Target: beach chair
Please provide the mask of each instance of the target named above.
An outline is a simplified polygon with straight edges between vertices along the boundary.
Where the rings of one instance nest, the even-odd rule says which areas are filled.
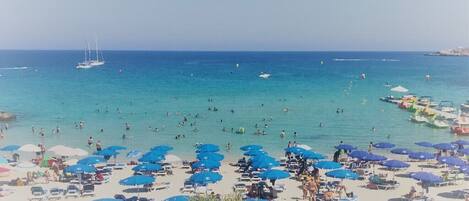
[[[154,184],[153,187],[154,190],[161,190],[168,189],[170,186],[170,182],[158,182]]]
[[[167,174],[168,173],[164,170],[159,170],[161,171],[157,171],[156,174],[158,176],[166,176]]]
[[[190,163],[189,161],[185,160],[184,161],[183,159],[181,168],[184,169],[190,169],[191,168]]]
[[[71,184],[70,186],[69,184],[65,192],[65,196],[63,197],[68,198],[70,197],[77,198],[80,196],[80,192],[79,188],[75,185]]]
[[[63,189],[57,188],[53,188],[51,189],[50,189],[49,193],[48,200],[60,200],[62,197],[64,193]]]
[[[377,189],[377,190],[381,189],[385,190],[396,189],[399,185],[400,184],[396,182],[398,181],[385,180],[379,177],[379,176],[374,175],[369,177],[369,182],[370,182],[367,186],[368,188],[373,189]]]
[[[277,185],[273,186],[273,189],[278,192],[282,192],[286,190],[285,184],[275,184]]]
[[[236,182],[238,183],[235,183],[233,187],[233,191],[236,193],[240,193],[242,194],[247,192],[247,187],[245,183],[241,182]]]
[[[184,184],[183,188],[181,190],[182,193],[191,193],[195,192],[195,189],[192,182],[188,181],[185,181]]]
[[[31,191],[32,197],[30,199],[31,201],[36,200],[40,201],[47,200],[47,193],[46,189],[41,186],[33,186],[32,188],[31,186]]]
[[[126,166],[126,164],[124,163],[117,163],[113,166],[113,170],[123,170]]]
[[[88,185],[84,185],[83,188],[82,197],[84,197],[88,196],[93,197],[95,195],[94,188],[95,190],[95,186],[92,184]]]

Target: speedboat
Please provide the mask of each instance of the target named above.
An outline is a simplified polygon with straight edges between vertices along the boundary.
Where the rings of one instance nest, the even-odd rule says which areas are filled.
[[[439,106],[435,103],[434,103],[431,96],[422,96],[418,98],[417,103],[419,105],[433,107]]]
[[[259,76],[260,78],[264,79],[268,79],[271,75],[272,74],[261,72]]]
[[[428,121],[428,119],[424,116],[423,116],[416,112],[416,113],[412,115],[410,119],[412,122],[419,123],[427,123]]]
[[[449,125],[446,121],[435,118],[430,120],[427,123],[428,126],[434,128],[448,128],[449,126]]]
[[[454,107],[454,106],[453,102],[449,101],[441,101],[438,106],[438,109],[443,112],[452,113],[456,111]]]

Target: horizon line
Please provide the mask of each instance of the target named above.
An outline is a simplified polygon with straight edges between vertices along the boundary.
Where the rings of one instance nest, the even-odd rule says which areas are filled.
[[[372,50],[374,49],[366,50],[209,50],[197,49],[193,50],[187,49],[188,50],[180,49],[173,50],[155,49],[102,49],[99,51],[132,51],[139,52],[137,51],[160,52],[435,52],[439,50]],[[83,51],[83,49],[10,49],[8,48],[4,49],[0,48],[0,51]]]

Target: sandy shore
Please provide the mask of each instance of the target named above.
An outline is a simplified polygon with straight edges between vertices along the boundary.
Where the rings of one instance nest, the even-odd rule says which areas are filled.
[[[418,191],[422,190],[415,180],[402,176],[409,172],[416,171],[430,171],[441,176],[441,171],[446,169],[421,168],[425,162],[410,162],[411,166],[405,170],[399,171],[394,174],[377,166],[374,168],[377,173],[387,173],[391,178],[395,174],[395,178],[400,184],[399,188],[392,190],[372,190],[365,188],[368,180],[358,180],[354,181],[346,180],[344,182],[349,192],[351,191],[363,201],[387,200],[396,201],[403,195],[407,193],[412,186],[416,187]],[[156,200],[162,200],[172,196],[181,194],[180,189],[183,185],[184,180],[190,177],[190,173],[186,172],[188,170],[176,167],[173,175],[157,177],[156,182],[171,182],[171,186],[167,189],[141,193],[139,195],[149,198],[153,198]],[[122,170],[114,170],[109,183],[96,186],[95,196],[92,198],[67,199],[70,200],[77,200],[82,201],[100,198],[112,197],[116,194],[124,194],[126,197],[136,195],[135,193],[127,193],[123,191],[129,187],[118,185],[119,180],[127,177],[132,174],[131,167],[128,166]],[[223,176],[223,180],[218,183],[209,185],[209,188],[213,189],[215,193],[228,194],[233,192],[233,186],[240,174],[235,173],[236,168],[227,164],[234,161],[225,160],[222,165],[221,172]],[[431,187],[429,195],[438,201],[464,200],[461,198],[450,198],[454,196],[451,192],[464,189],[469,189],[469,181],[461,181],[456,185],[440,187]],[[301,200],[302,193],[299,187],[302,184],[298,181],[290,179],[278,180],[277,183],[281,183],[286,185],[286,190],[278,194],[279,198],[276,200]],[[3,185],[3,188],[14,192],[7,197],[0,198],[0,200],[27,200],[31,197],[30,188],[32,186],[15,187]],[[9,176],[0,177],[0,182],[4,183],[25,173],[13,171]],[[66,184],[62,183],[52,182],[47,184],[42,185],[48,189],[54,187],[66,188]],[[387,155],[391,158],[405,160],[404,157],[392,155]],[[321,171],[322,176],[325,171]]]

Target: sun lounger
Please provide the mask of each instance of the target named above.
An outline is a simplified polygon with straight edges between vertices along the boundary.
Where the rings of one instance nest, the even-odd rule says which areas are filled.
[[[233,187],[233,191],[236,193],[243,193],[247,192],[247,187],[245,183],[241,182],[236,182],[238,183],[235,183]]]
[[[195,192],[195,189],[192,182],[188,181],[187,180],[184,184],[183,188],[181,190],[182,193],[191,193]]]
[[[182,167],[180,168],[186,169],[190,169],[191,168],[190,163],[189,161],[185,160],[183,161],[182,162]]]
[[[93,197],[95,194],[94,189],[95,189],[94,185],[90,184],[92,185],[84,185],[83,188],[82,197],[89,196]]]
[[[159,190],[168,189],[170,186],[170,182],[158,182],[156,183],[152,186],[154,190]]]
[[[34,200],[42,201],[47,199],[47,193],[46,189],[45,189],[41,186],[33,186],[32,188],[31,186],[31,191],[32,197],[30,199],[31,201]]]
[[[62,197],[64,193],[63,189],[55,188],[51,188],[53,189],[50,189],[49,193],[48,200],[60,200]]]
[[[275,184],[277,185],[273,186],[273,189],[277,191],[278,192],[282,192],[286,190],[285,184]]]
[[[67,198],[71,197],[78,198],[80,195],[80,191],[76,185],[71,184],[71,185],[68,186],[66,190],[65,195],[64,197]]]

